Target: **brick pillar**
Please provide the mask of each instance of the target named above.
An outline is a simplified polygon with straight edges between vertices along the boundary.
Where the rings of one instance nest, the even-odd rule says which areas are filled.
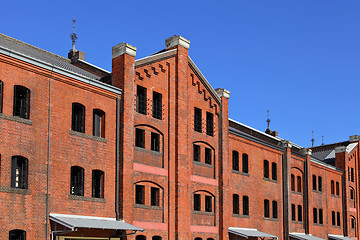
[[[356,232],[356,236],[359,236],[360,232],[359,227],[360,227],[359,223],[360,215],[360,208],[359,203],[360,203],[358,199],[360,199],[359,183],[360,175],[359,167],[360,161],[359,163],[360,153],[360,136],[358,135],[354,135],[349,137],[349,141],[352,143],[358,143],[358,145],[356,148],[357,152],[356,159],[355,165],[356,163],[355,170],[355,200],[356,206],[355,204],[356,212],[356,227],[355,225]],[[348,220],[348,224],[349,228],[351,223],[349,221],[351,219],[348,219]]]
[[[218,172],[219,180],[219,214],[218,212],[219,220],[219,232],[220,240],[228,239],[228,233],[229,223],[228,219],[232,218],[231,212],[232,214],[231,204],[224,204],[225,199],[228,203],[232,197],[228,190],[230,185],[229,179],[230,179],[232,167],[229,155],[229,128],[228,103],[230,95],[230,91],[220,88],[215,90],[221,99],[221,104],[219,122],[218,126],[220,131],[219,134],[219,174]]]
[[[120,175],[120,180],[119,207],[120,217],[130,223],[132,223],[133,219],[134,188],[133,183],[133,169],[134,147],[134,83],[135,77],[134,64],[136,52],[136,48],[126,43],[120,43],[112,48],[112,71],[113,85],[122,89],[122,94],[120,104],[120,151],[119,155]]]
[[[291,173],[291,151],[292,143],[288,141],[284,140],[282,142],[282,146],[284,149],[282,163],[283,188],[283,238],[284,240],[289,239],[290,223],[290,219],[291,215],[290,213],[291,209],[290,208],[291,198],[289,182],[290,177]]]
[[[303,193],[304,200],[303,198],[304,206],[304,220],[305,234],[309,234],[313,233],[313,224],[310,224],[310,212],[312,215],[312,212],[309,206],[313,206],[312,201],[313,203],[313,194],[310,194],[312,191],[311,185],[312,181],[310,170],[310,162],[311,158],[312,150],[307,148],[304,148],[300,150],[301,154],[305,155],[304,168],[304,195]]]

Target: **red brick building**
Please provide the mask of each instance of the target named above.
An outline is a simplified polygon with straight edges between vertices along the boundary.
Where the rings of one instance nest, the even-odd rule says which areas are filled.
[[[265,133],[228,118],[230,92],[224,89],[214,90],[189,56],[189,41],[179,36],[173,36],[165,41],[165,49],[145,58],[135,60],[136,48],[124,42],[112,48],[112,72],[107,71],[86,62],[84,53],[73,48],[66,59],[4,35],[0,35],[0,165],[0,239],[116,240],[123,239],[147,240],[178,239],[208,240],[256,238],[305,239],[357,239],[359,234],[358,170],[360,136],[350,136],[349,141],[306,149],[281,138],[268,128]]]

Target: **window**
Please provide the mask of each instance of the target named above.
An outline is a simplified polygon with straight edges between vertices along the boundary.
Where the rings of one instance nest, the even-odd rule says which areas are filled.
[[[317,180],[316,175],[312,175],[313,190],[317,190]]]
[[[295,177],[292,173],[291,175],[291,190],[294,191],[295,191]]]
[[[274,161],[272,164],[272,180],[277,180],[277,165]]]
[[[277,201],[272,201],[272,216],[275,220],[276,218],[277,220],[278,216]]]
[[[301,194],[302,190],[302,181],[300,176],[297,176],[297,192],[300,192]]]
[[[351,229],[355,229],[355,218],[353,217],[351,217]]]
[[[323,209],[319,209],[319,224],[323,224]]]
[[[201,198],[200,194],[194,194],[194,211],[201,211]]]
[[[355,193],[354,189],[350,188],[350,200],[354,200],[355,198]]]
[[[196,162],[200,162],[200,147],[199,145],[195,145],[194,143],[193,148],[194,148],[193,151],[194,149],[193,154],[194,154],[193,156],[193,160]]]
[[[30,90],[25,87],[17,85],[15,86],[14,87],[14,100],[13,111],[13,115],[22,118],[29,119],[30,101]]]
[[[354,168],[351,168],[351,182],[354,182]]]
[[[269,178],[269,162],[266,160],[265,159],[263,163],[264,167],[263,165],[263,170],[264,178]]]
[[[145,130],[136,128],[135,135],[135,145],[136,147],[145,148]]]
[[[26,240],[26,233],[25,231],[16,229],[17,230],[13,230],[9,231],[9,240]]]
[[[291,215],[292,221],[295,221],[296,219],[296,215],[295,217],[296,212],[296,208],[294,204],[292,204],[291,207]]]
[[[336,224],[336,218],[335,220],[336,216],[335,215],[335,211],[332,211],[332,225],[335,226]]]
[[[340,226],[341,217],[340,216],[340,212],[337,212],[337,226]]]
[[[212,197],[210,196],[205,196],[205,211],[208,212],[212,212]]]
[[[269,200],[265,199],[264,202],[264,217],[268,218],[270,217]]]
[[[27,189],[28,187],[28,161],[26,158],[19,156],[16,156],[12,157],[11,179],[11,187],[16,188]]]
[[[159,236],[154,236],[153,235],[152,240],[161,240],[163,239]]]
[[[198,237],[197,237],[193,240],[202,240],[202,238]]]
[[[248,169],[248,155],[244,153],[242,155],[242,171],[243,173],[247,173],[249,172]]]
[[[85,108],[82,104],[78,103],[72,103],[72,130],[75,131],[84,133],[85,131]]]
[[[145,186],[141,185],[135,185],[135,203],[138,204],[145,204]]]
[[[92,197],[97,198],[104,198],[104,172],[99,170],[93,170],[92,173]]]
[[[232,154],[232,166],[233,170],[238,171],[239,171],[239,153],[237,151],[233,151]]]
[[[210,136],[214,136],[214,125],[213,114],[208,112],[207,112],[206,117],[206,134]]]
[[[239,195],[235,194],[233,194],[233,214],[239,214]]]
[[[322,192],[322,178],[320,175],[318,178],[318,191]]]
[[[334,195],[335,193],[335,184],[333,180],[331,180],[331,194]]]
[[[137,112],[146,115],[147,111],[147,89],[143,87],[139,86],[137,86]]]
[[[98,109],[94,109],[93,112],[93,136],[97,136],[100,137],[105,138],[105,114],[102,110]]]
[[[146,237],[142,235],[138,235],[137,237],[136,235],[136,240],[146,240]]]
[[[70,194],[72,195],[76,195],[83,196],[84,194],[84,170],[82,167],[76,166],[72,166],[71,169],[71,185]]]
[[[303,215],[302,210],[302,206],[300,205],[298,205],[298,221],[301,222],[302,220],[302,213]]]
[[[317,209],[315,208],[313,208],[313,221],[314,223],[318,223]]]
[[[243,215],[249,215],[249,197],[247,196],[243,196]]]
[[[4,85],[2,81],[0,81],[0,113],[4,112],[3,111],[3,85]]]
[[[162,94],[158,93],[154,91],[153,94],[153,117],[161,120],[162,118]]]
[[[194,130],[201,133],[202,131],[202,110],[198,108],[195,107],[194,110]]]
[[[210,148],[205,148],[205,163],[210,164],[212,164],[212,152]]]
[[[348,167],[348,181],[351,181],[351,178],[350,167]]]
[[[159,203],[160,195],[160,189],[155,187],[151,187],[151,205],[154,206],[160,206],[160,201]]]
[[[340,189],[339,182],[336,182],[336,195],[338,196],[340,195],[339,191],[340,193]]]
[[[159,152],[160,150],[160,135],[156,133],[152,132],[151,135],[151,150]]]

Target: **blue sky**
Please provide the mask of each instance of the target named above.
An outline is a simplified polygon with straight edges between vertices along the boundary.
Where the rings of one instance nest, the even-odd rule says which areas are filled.
[[[137,58],[143,57],[163,49],[165,39],[173,35],[181,35],[190,40],[190,55],[214,88],[222,87],[231,91],[229,107],[231,118],[255,128],[264,131],[266,127],[267,109],[270,109],[271,129],[279,131],[279,136],[305,147],[311,146],[311,131],[314,130],[315,145],[320,145],[323,134],[325,144],[347,140],[350,135],[360,134],[360,113],[358,91],[360,87],[360,1],[350,0],[285,0],[188,1],[63,1],[3,1],[0,19],[1,33],[5,34],[62,56],[66,56],[71,47],[72,17],[77,17],[76,30],[79,38],[76,45],[78,49],[85,52],[87,61],[111,71],[111,47],[121,42],[126,42],[138,47]]]

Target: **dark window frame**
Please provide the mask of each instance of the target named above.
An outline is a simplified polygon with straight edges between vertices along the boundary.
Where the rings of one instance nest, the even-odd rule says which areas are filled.
[[[147,89],[141,86],[137,85],[137,93],[136,98],[137,102],[136,109],[138,113],[146,115],[147,113]]]
[[[9,240],[26,240],[26,231],[18,229],[14,229],[9,231]]]
[[[322,177],[320,176],[318,176],[318,191],[321,192],[322,192]]]
[[[78,132],[85,133],[85,106],[81,104],[76,102],[77,103],[72,103],[72,125],[71,129]]]
[[[277,201],[272,201],[272,218],[277,219],[278,217],[278,206]]]
[[[152,114],[153,118],[159,119],[162,120],[162,94],[161,94],[157,92],[153,91],[153,107]]]
[[[209,195],[205,195],[205,212],[213,212],[213,197]]]
[[[297,184],[297,192],[302,193],[302,177],[301,176],[297,176],[297,180],[296,178]]]
[[[104,178],[105,180],[104,172],[96,169],[97,170],[92,170],[92,197],[97,198],[104,198]]]
[[[312,186],[313,190],[315,190],[316,192],[317,188],[317,179],[316,175],[312,175]]]
[[[151,206],[160,206],[160,188],[156,187],[151,187],[151,202],[150,200]]]
[[[243,196],[243,215],[248,216],[249,214],[249,197],[247,196]]]
[[[264,160],[263,163],[263,177],[269,179],[269,162],[268,160]]]
[[[318,213],[317,208],[313,208],[313,223],[317,224],[318,222]]]
[[[145,205],[145,187],[144,185],[136,184],[135,185],[135,203],[141,205]]]
[[[4,85],[3,81],[0,80],[0,113],[4,112],[3,111],[3,99]]]
[[[13,116],[20,117],[20,118],[29,119],[30,117],[30,89],[20,85],[15,85],[14,88],[14,92],[13,111]]]
[[[273,162],[272,162],[271,166],[272,170],[272,180],[277,181],[277,163]]]
[[[232,153],[232,170],[239,171],[239,152],[235,150],[233,150]]]
[[[266,218],[270,218],[270,201],[267,199],[265,199],[264,202],[264,217]]]
[[[298,205],[297,207],[298,221],[301,222],[303,221],[303,210],[302,205]]]
[[[206,112],[206,134],[210,136],[214,136],[214,114],[209,112]]]
[[[160,134],[152,132],[151,133],[151,150],[153,151],[160,152]]]
[[[193,144],[193,161],[196,162],[200,162],[201,160],[201,152],[200,145],[194,144]]]
[[[212,149],[210,148],[205,147],[205,163],[211,165],[212,165]]]
[[[291,215],[292,221],[296,221],[296,208],[295,204],[291,204]]]
[[[105,138],[105,112],[99,109],[93,109],[93,136],[95,136]]]
[[[193,210],[196,211],[201,211],[201,196],[200,194],[196,194],[196,192],[193,196]]]
[[[70,195],[84,196],[84,181],[85,183],[84,174],[84,168],[83,168],[79,166],[71,166],[70,186]]]
[[[145,148],[145,131],[144,129],[136,128],[135,129],[135,146],[141,148]]]
[[[249,161],[248,154],[244,153],[242,155],[242,172],[245,173],[249,173]]]
[[[240,199],[238,194],[233,194],[233,214],[239,214],[240,212]]]
[[[202,131],[202,110],[199,108],[194,107],[194,131],[201,133]]]
[[[28,163],[28,159],[24,157],[20,156],[13,156],[12,158],[11,177],[11,187],[13,188],[28,189],[28,167],[29,169]]]

